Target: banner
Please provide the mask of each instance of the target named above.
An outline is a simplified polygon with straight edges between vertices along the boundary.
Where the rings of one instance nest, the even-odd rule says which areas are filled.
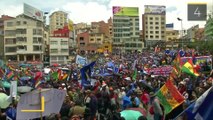
[[[35,19],[43,22],[43,12],[40,10],[29,5],[25,3],[24,4],[24,15],[26,15],[27,16]]]
[[[145,14],[152,14],[165,15],[166,13],[166,6],[152,5],[145,5]]]
[[[87,59],[79,55],[77,55],[76,58],[76,64],[81,65],[83,66],[87,64]]]
[[[171,66],[162,66],[164,67],[153,68],[149,68],[145,70],[147,73],[148,74],[160,76],[169,76],[170,72],[171,74],[172,68]]]
[[[39,92],[39,90],[35,90],[22,95],[18,103],[17,110],[17,114],[16,119],[19,120],[24,120],[29,119],[40,118],[41,116],[40,112],[24,112],[21,110],[40,110],[41,108],[41,97],[42,95],[45,99],[44,103],[44,112],[42,112],[42,116],[47,116],[53,113],[59,113],[64,100],[65,99],[66,91],[62,90],[54,89],[42,89],[41,92],[41,96]]]
[[[197,65],[201,66],[203,72],[204,71],[210,71],[212,68],[212,56],[197,56],[199,57],[195,57],[194,59],[191,57],[181,57],[180,64],[181,66],[185,64],[189,59],[192,59],[195,65]]]

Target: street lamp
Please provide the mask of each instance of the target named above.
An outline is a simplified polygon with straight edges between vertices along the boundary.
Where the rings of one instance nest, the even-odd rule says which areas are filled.
[[[181,21],[181,35],[182,41],[181,39],[182,46],[182,50],[183,48],[183,28],[182,19],[178,17],[177,20],[180,21]]]

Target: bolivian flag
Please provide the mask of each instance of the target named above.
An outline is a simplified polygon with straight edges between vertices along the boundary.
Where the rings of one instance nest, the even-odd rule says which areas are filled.
[[[188,62],[185,63],[182,67],[182,69],[181,67],[182,72],[195,76],[199,76],[199,75],[196,70],[196,68],[195,70],[193,64],[192,59],[189,59]]]
[[[157,98],[158,97],[161,104],[164,108],[165,110],[165,114],[168,114],[169,113],[174,109],[184,102],[184,98],[179,92],[173,84],[171,80],[168,80],[161,88],[156,94]]]

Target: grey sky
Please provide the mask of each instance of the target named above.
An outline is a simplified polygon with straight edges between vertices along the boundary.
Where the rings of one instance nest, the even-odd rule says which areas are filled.
[[[198,24],[202,27],[204,26],[205,22],[201,22],[197,21],[195,22],[187,21],[187,3],[190,2],[203,2],[207,3],[207,8],[208,14],[212,9],[213,3],[212,5],[213,0],[0,0],[0,15],[5,14],[12,16],[16,16],[17,15],[23,13],[23,3],[26,3],[39,9],[45,12],[49,12],[50,14],[55,11],[58,10],[62,10],[68,13],[69,13],[69,18],[73,20],[75,23],[84,22],[90,23],[90,22],[94,21],[98,21],[102,20],[107,21],[111,16],[112,18],[112,6],[122,6],[139,7],[140,13],[139,11],[140,17],[140,23],[142,22],[141,17],[144,12],[144,5],[165,5],[167,8],[166,19],[167,23],[172,23],[172,21],[175,25],[175,29],[180,29],[180,23],[181,22],[177,21],[177,17],[179,17],[183,19],[183,25],[185,30],[191,26]],[[142,28],[142,25],[140,25],[140,28]]]

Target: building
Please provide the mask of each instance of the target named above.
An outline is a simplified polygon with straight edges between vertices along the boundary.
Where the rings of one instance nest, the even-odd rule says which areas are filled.
[[[140,32],[139,29],[139,8],[135,7],[127,7],[113,6],[113,45],[113,51],[118,52],[116,51],[122,52],[141,51],[143,47],[143,43],[139,37]]]
[[[68,44],[70,39],[69,38],[69,30],[67,26],[65,26],[61,29],[59,29],[53,32],[53,36],[50,37],[50,43],[49,47],[50,55],[50,65],[57,64],[68,64],[66,63],[70,62],[69,57],[69,44]]]
[[[174,42],[179,40],[179,31],[177,30],[166,30],[166,39],[167,43],[169,41],[174,41]]]
[[[2,15],[0,19],[0,44],[1,42],[0,47],[0,59],[2,59],[3,61],[4,57],[4,21],[7,20],[12,19],[14,18],[6,15]]]
[[[199,25],[194,25],[196,26],[193,26],[188,29],[187,28],[187,32],[186,37],[184,41],[189,42],[194,42],[196,38],[195,39],[195,34],[198,29],[199,29]]]
[[[85,31],[85,32],[77,34],[77,40],[78,52],[77,50],[78,54],[85,54],[88,48],[89,40],[89,31]]]
[[[197,41],[201,41],[205,40],[205,29],[204,28],[200,28],[196,30],[195,33],[195,40]]]
[[[34,18],[29,17],[23,14],[16,17],[16,18],[4,21],[5,26],[4,27],[4,34],[5,32],[4,40],[4,44],[5,56],[6,60],[17,61],[42,61],[44,50],[43,52],[44,44],[44,40],[43,36],[44,30],[44,26],[43,22],[38,20]]]
[[[145,12],[142,16],[142,25],[144,38],[145,42],[145,46],[148,47],[155,47],[156,43],[163,42],[167,41],[166,40],[166,7],[164,6],[149,5],[145,5]]]
[[[50,20],[49,27],[50,25],[50,36],[52,36],[54,31],[62,28],[67,24],[67,15],[69,15],[65,12],[61,11],[57,11],[53,13],[52,13],[49,18]]]

